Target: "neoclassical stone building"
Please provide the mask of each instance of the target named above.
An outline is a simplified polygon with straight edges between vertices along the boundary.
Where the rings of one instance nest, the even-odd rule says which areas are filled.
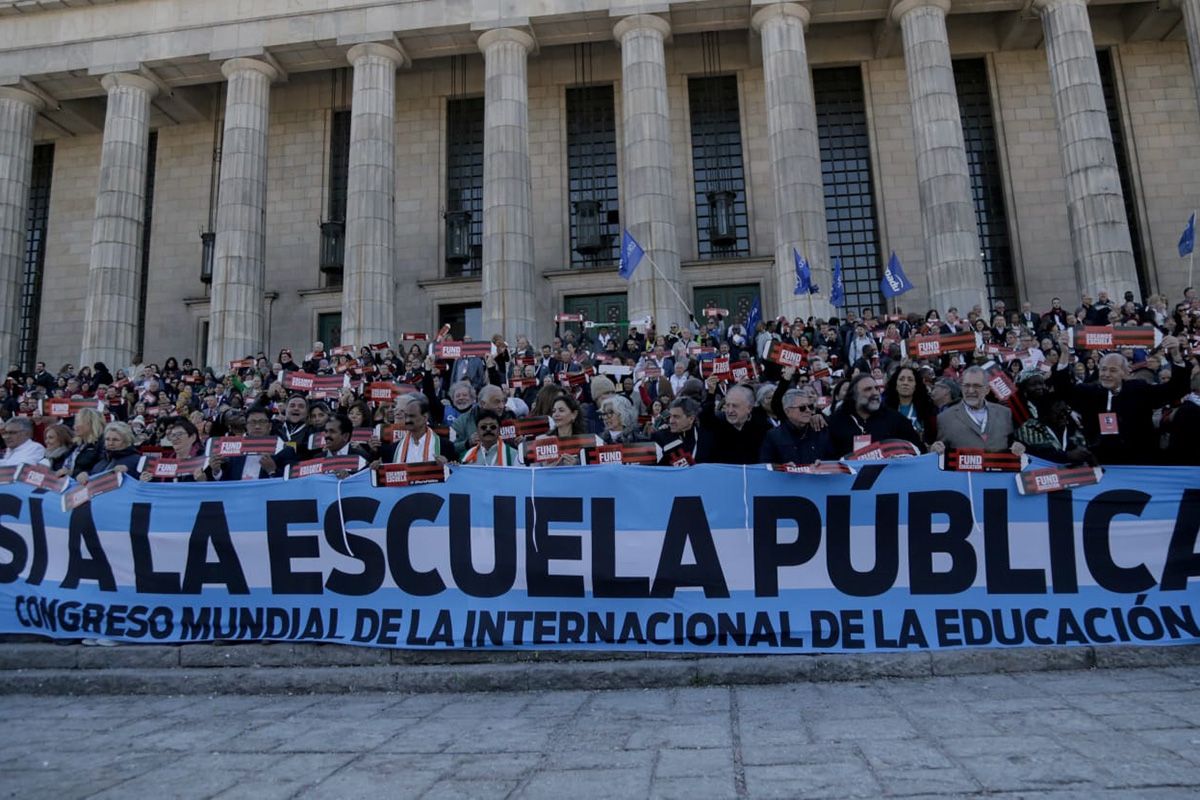
[[[743,312],[757,295],[768,313],[807,313],[809,300],[793,297],[793,247],[810,261],[821,290],[811,308],[825,314],[832,261],[841,261],[851,305],[881,307],[879,270],[894,250],[917,288],[899,300],[906,311],[1028,297],[1039,306],[1089,290],[1180,293],[1189,273],[1175,246],[1189,212],[1200,204],[1200,0],[813,0],[783,3],[742,0],[194,0],[11,0],[0,3],[0,366],[103,360],[113,366],[175,354],[214,362],[314,340],[368,343],[450,322],[459,334],[549,337],[555,312],[585,312],[589,319],[684,321],[688,308],[712,306]],[[628,284],[615,273],[622,233],[628,228],[648,257]]]

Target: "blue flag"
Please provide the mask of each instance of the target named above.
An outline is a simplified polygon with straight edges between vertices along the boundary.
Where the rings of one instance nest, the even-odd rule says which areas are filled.
[[[905,275],[900,262],[894,251],[892,251],[881,281],[881,290],[885,297],[892,298],[912,289],[913,285]]]
[[[1194,211],[1190,217],[1184,231],[1179,240],[1178,245],[1178,251],[1181,258],[1192,253],[1194,249],[1195,241],[1195,222],[1196,216]]]
[[[811,269],[809,263],[799,253],[797,249],[793,248],[793,252],[795,264],[796,280],[796,285],[794,291],[794,295],[802,295],[811,293],[815,291],[811,279]]]
[[[762,314],[760,302],[760,298],[756,296],[747,315],[745,326],[747,330],[747,335],[752,338],[755,334],[757,324],[762,321]]]
[[[835,257],[833,265],[833,283],[830,295],[830,302],[832,306],[837,307],[843,306],[845,301],[845,291],[842,267],[840,258]]]
[[[644,250],[626,228],[623,235],[619,266],[619,275],[626,280],[630,279],[644,256]]]

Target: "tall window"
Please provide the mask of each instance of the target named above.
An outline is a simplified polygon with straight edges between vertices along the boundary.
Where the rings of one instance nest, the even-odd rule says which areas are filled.
[[[148,138],[144,190],[144,204],[141,261],[139,271],[139,280],[137,337],[137,355],[144,357],[145,351],[146,317],[148,282],[151,263],[150,255],[157,154],[157,131],[151,131]]]
[[[715,259],[748,256],[750,252],[737,83],[735,76],[723,75],[689,78],[689,94],[698,250],[700,259]]]
[[[342,285],[345,256],[345,228],[348,188],[351,110],[336,110],[331,113],[330,126],[326,220],[322,222],[319,266],[324,277],[326,286],[333,287]]]
[[[43,270],[45,261],[50,195],[54,156],[54,144],[43,144],[34,147],[26,227],[26,245],[24,257],[20,302],[20,330],[18,362],[24,372],[31,372],[36,362],[42,287]]]
[[[882,311],[882,298],[880,292],[881,260],[871,172],[868,128],[863,84],[860,67],[814,69],[813,79],[821,158],[830,260],[837,258],[841,260],[846,299],[845,310],[869,307]]]
[[[618,260],[620,227],[617,173],[616,130],[613,89],[611,85],[573,87],[566,89],[567,131],[567,147],[570,209],[571,267],[607,266]]]
[[[447,101],[447,163],[446,176],[447,276],[479,275],[482,268],[484,109],[484,98],[458,98]],[[454,228],[456,224],[464,225],[461,229]]]
[[[1149,293],[1149,284],[1136,211],[1136,202],[1129,155],[1121,122],[1121,110],[1117,93],[1115,68],[1110,51],[1106,49],[1096,52],[1103,92],[1118,170],[1132,246],[1132,252],[1137,273],[1140,293],[1144,299]],[[1084,287],[1084,291],[1096,291],[1099,287]],[[1122,298],[1114,298],[1118,303]]]
[[[960,111],[985,278],[990,301],[1004,300],[1008,308],[1016,308],[1017,293],[1013,271],[1011,247],[989,85],[985,59],[954,60],[953,69]]]

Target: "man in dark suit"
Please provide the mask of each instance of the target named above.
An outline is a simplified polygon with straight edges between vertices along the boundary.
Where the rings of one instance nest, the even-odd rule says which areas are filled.
[[[701,402],[689,396],[679,396],[670,403],[668,414],[668,430],[655,433],[652,439],[663,447],[664,453],[661,464],[672,464],[679,455],[683,454],[693,463],[707,463],[712,461],[714,456],[714,444],[712,431],[699,427],[698,422],[701,411]]]
[[[457,451],[447,436],[440,435],[430,427],[430,406],[428,398],[419,393],[410,393],[397,398],[395,406],[395,421],[404,425],[405,430],[398,441],[388,447],[382,457],[385,463],[416,463],[434,461],[444,463],[458,460]]]
[[[205,480],[228,481],[253,480],[282,477],[288,465],[298,462],[298,456],[293,448],[285,446],[273,456],[263,455],[248,455],[226,458],[216,455],[211,457],[205,471]],[[270,415],[264,407],[256,406],[247,411],[245,437],[250,438],[264,438],[272,436]]]
[[[357,456],[369,462],[371,458],[370,452],[359,445],[352,442],[353,424],[346,415],[339,414],[328,419],[325,426],[325,436],[324,445],[319,458],[329,458],[349,456]]]
[[[451,368],[450,385],[462,381],[468,381],[477,392],[487,381],[487,368],[483,359],[476,356],[467,356],[455,360]],[[464,337],[463,342],[467,343],[471,342],[470,337]]]
[[[1022,325],[1030,331],[1037,331],[1041,321],[1041,316],[1037,313],[1032,311],[1032,307],[1030,303],[1024,302],[1021,307],[1021,319]]]
[[[714,446],[706,461],[710,463],[741,464],[757,464],[763,441],[772,425],[764,410],[757,405],[754,392],[744,385],[736,385],[729,388],[720,414],[715,413],[713,399],[717,379],[711,376],[708,380],[709,398],[705,402],[700,418],[701,425],[714,434]]]
[[[981,367],[971,366],[964,371],[961,378],[962,402],[951,406],[939,414],[937,420],[938,440],[931,447],[932,452],[940,453],[948,449],[975,449],[990,452],[1010,451],[1019,456],[1025,452],[1025,444],[1014,440],[1014,428],[1011,411],[1007,406],[987,401],[988,387],[986,373]]]

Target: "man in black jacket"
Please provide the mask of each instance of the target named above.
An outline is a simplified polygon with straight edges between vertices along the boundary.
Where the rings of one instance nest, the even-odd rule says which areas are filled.
[[[211,456],[205,471],[205,480],[228,481],[253,480],[283,477],[288,465],[296,463],[299,459],[294,448],[285,446],[273,456],[263,455],[247,455],[225,458],[215,454]],[[264,438],[272,436],[271,422],[268,410],[260,405],[248,409],[245,418],[245,437],[250,438]]]
[[[743,464],[757,464],[763,440],[772,426],[766,412],[756,404],[754,392],[746,386],[740,384],[730,387],[726,394],[721,414],[715,412],[713,397],[717,382],[714,377],[709,377],[708,396],[700,417],[701,426],[710,430],[714,436],[714,447],[708,458],[708,463]]]
[[[880,390],[875,381],[869,374],[860,374],[851,381],[845,401],[830,420],[830,438],[834,457],[841,458],[869,444],[898,439],[909,441],[923,451],[921,440],[908,418],[883,404]]]
[[[674,464],[681,456],[693,463],[707,463],[713,460],[713,435],[710,430],[699,428],[698,419],[701,413],[701,402],[690,396],[684,395],[674,399],[670,404],[668,414],[668,430],[656,432],[651,439],[663,448],[663,458],[659,463],[665,465]]]
[[[1160,345],[1172,362],[1171,380],[1165,384],[1151,384],[1144,381],[1129,379],[1130,367],[1127,359],[1119,353],[1110,353],[1100,358],[1098,384],[1075,384],[1071,382],[1071,371],[1061,362],[1051,378],[1055,389],[1081,417],[1089,448],[1100,464],[1156,464],[1163,460],[1152,418],[1155,411],[1180,399],[1189,392],[1190,366],[1184,362],[1178,340],[1172,336],[1165,336]]]
[[[760,450],[759,463],[794,464],[810,464],[829,457],[831,452],[828,428],[817,431],[812,426],[813,419],[820,415],[816,408],[817,394],[814,389],[807,387],[789,389],[783,396],[782,400],[785,422],[767,433]]]

